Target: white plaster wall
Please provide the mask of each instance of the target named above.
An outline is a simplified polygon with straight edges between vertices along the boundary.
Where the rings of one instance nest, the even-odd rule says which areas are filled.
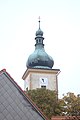
[[[29,91],[30,89],[30,74],[29,74],[24,81],[24,90],[26,90],[27,86]]]
[[[57,86],[56,82],[57,84],[56,79],[56,74],[44,74],[40,73],[42,74],[38,73],[32,73],[31,76],[31,89],[33,89],[40,88],[40,84],[39,81],[41,77],[49,79],[48,80],[48,84],[46,88],[52,90],[57,90]]]

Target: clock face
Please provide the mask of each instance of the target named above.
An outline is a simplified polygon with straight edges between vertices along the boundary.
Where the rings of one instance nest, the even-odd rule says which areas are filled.
[[[46,78],[40,78],[39,83],[40,81],[40,86],[43,85],[43,86],[47,86],[48,84],[48,79]]]

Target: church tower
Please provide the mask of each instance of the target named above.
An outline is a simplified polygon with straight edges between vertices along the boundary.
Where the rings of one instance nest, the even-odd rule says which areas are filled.
[[[59,69],[52,69],[53,65],[54,65],[54,61],[51,56],[48,55],[45,51],[43,41],[44,41],[43,32],[40,27],[40,19],[39,22],[39,28],[36,32],[35,42],[36,40],[35,46],[35,50],[28,58],[26,65],[27,69],[23,75],[22,78],[24,81],[24,88],[25,92],[27,90],[31,90],[39,88],[46,88],[46,89],[58,91],[58,75],[60,71]]]

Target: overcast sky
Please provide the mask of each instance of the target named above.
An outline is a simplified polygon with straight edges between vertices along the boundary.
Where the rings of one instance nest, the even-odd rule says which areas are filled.
[[[7,71],[22,88],[23,86],[23,80],[21,79],[26,69],[26,62],[28,58],[29,55],[33,52],[35,48],[34,43],[35,45],[35,33],[38,29],[38,18],[40,15],[41,19],[41,29],[43,30],[45,39],[44,42],[45,46],[45,50],[54,60],[54,64],[53,69],[60,69],[61,71],[58,78],[58,88],[60,97],[63,93],[72,92],[76,94],[80,94],[80,0],[0,0],[0,69],[1,71],[4,67]]]

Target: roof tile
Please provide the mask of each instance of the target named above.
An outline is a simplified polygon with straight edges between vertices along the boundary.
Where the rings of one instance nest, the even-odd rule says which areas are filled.
[[[45,116],[44,116],[32,102],[29,97],[25,95],[23,91],[21,89],[12,78],[6,71],[7,70],[2,70],[0,73],[0,120],[47,120]]]

